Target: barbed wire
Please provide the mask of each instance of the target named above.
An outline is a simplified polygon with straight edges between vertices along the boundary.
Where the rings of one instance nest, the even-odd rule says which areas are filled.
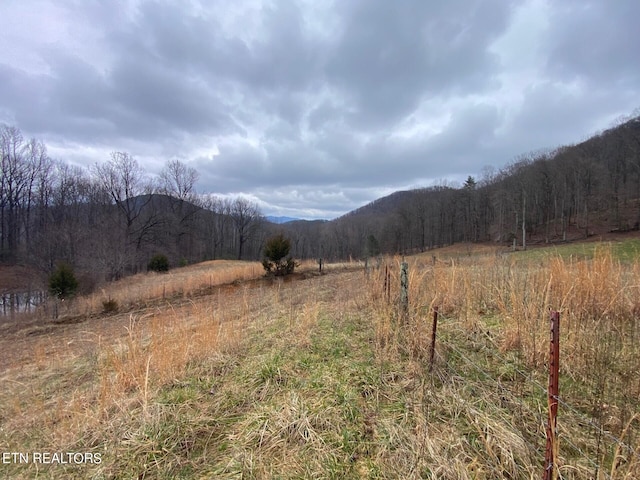
[[[466,356],[458,349],[451,344],[443,340],[443,343],[460,355],[470,364],[486,377],[493,380],[495,384],[503,391],[512,394],[500,382],[495,380],[491,374],[482,369],[474,362]],[[567,443],[595,468],[601,470],[601,466],[593,460],[579,447],[568,438],[570,437],[561,436],[562,440]],[[535,450],[538,449],[525,439],[522,440]],[[536,416],[536,412],[529,408],[528,411]],[[545,423],[543,418],[542,421],[538,415],[538,419],[541,423]],[[607,478],[611,478],[609,474],[603,472]],[[460,373],[457,370],[456,373]]]
[[[496,382],[493,376],[479,367],[476,363],[471,360],[458,349],[452,345],[445,341],[440,342],[444,344],[449,348],[450,348],[460,355],[465,361],[488,379],[494,380],[495,385],[497,385],[503,392],[507,393],[509,397],[513,397],[513,393],[503,386],[500,382]],[[523,438],[521,439],[530,447],[532,451],[538,451],[541,449],[530,443],[527,439]],[[534,416],[538,416],[536,412],[529,408],[524,408]],[[460,372],[453,368],[456,374],[460,375]]]
[[[640,455],[636,453],[634,448],[623,442],[596,424],[582,413],[563,399],[555,397],[559,402],[574,414],[579,416],[581,420],[598,430],[606,437],[614,443],[624,448],[640,460]],[[504,387],[502,383],[472,360],[459,349],[449,342],[440,337],[439,342],[454,351],[469,365],[470,365],[488,379],[503,392],[507,393],[509,396],[513,396],[513,392]],[[486,348],[482,348],[483,352],[492,355],[498,360],[506,364],[510,364],[515,372],[528,382],[539,389],[542,393],[547,394],[548,390],[543,385],[536,381],[530,373],[526,373],[512,364],[509,360],[499,354],[494,350]],[[608,478],[612,478],[606,472],[602,471],[602,466],[597,463],[568,437],[562,436],[563,441],[569,445],[592,466],[600,471]],[[540,418],[536,412],[529,408],[524,409],[537,417],[539,422],[544,423]],[[533,446],[530,442],[523,438],[524,442],[535,451],[537,447]],[[447,320],[447,317],[441,315],[440,320]],[[461,373],[454,368],[454,372],[459,375]],[[489,337],[488,339],[494,346],[495,344]],[[463,334],[468,340],[470,336]],[[521,406],[526,404],[519,403]]]
[[[636,453],[636,448],[632,447],[603,429],[601,425],[597,425],[593,420],[561,398],[553,396],[557,401],[586,423],[597,430],[605,437],[617,445],[624,448],[634,456],[640,459],[640,454]],[[487,340],[496,348],[494,349],[483,348],[484,352],[492,355],[500,361],[511,366],[515,372],[532,385],[536,387],[544,394],[548,396],[548,391],[547,387],[538,382],[531,373],[526,373],[513,364],[513,363],[497,353],[497,346],[493,340],[487,336]],[[495,377],[482,369],[459,350],[450,343],[439,337],[439,342],[446,345],[461,356],[464,360],[487,378],[491,380],[504,392],[508,393],[509,396],[513,396],[513,393],[504,387],[500,381],[495,379]],[[586,459],[591,465],[600,470],[602,468],[595,462],[567,437],[563,437],[564,441],[570,445]],[[439,317],[440,321],[452,320],[452,318],[444,315],[440,312]],[[526,444],[535,451],[537,448],[523,438]],[[430,309],[431,305],[422,305],[417,309]],[[461,375],[457,370],[453,369],[457,375]],[[469,339],[469,335],[462,334]],[[602,472],[609,477],[610,477],[606,472]],[[529,409],[529,412],[536,413]]]
[[[448,342],[444,341],[440,342],[444,344],[460,355],[464,360],[487,378],[494,381],[494,384],[498,386],[503,391],[513,395],[513,393],[508,391],[498,380],[497,382],[492,375],[481,368],[457,348]],[[601,466],[593,460],[579,447],[572,442],[568,437],[562,436],[562,440],[569,444],[576,451],[588,462],[594,467],[599,470],[603,470]],[[538,414],[529,408],[526,408],[527,411],[535,416],[538,416],[538,421],[544,425],[544,419],[541,419]],[[534,451],[538,451],[540,449],[532,444],[524,438],[521,439]],[[606,478],[611,478],[610,475],[603,471]],[[454,370],[458,375],[460,373],[454,369]]]
[[[592,419],[587,417],[584,413],[579,411],[576,407],[574,407],[565,400],[554,396],[553,398],[557,399],[559,403],[576,415],[580,417],[580,419],[594,428],[614,443],[624,448],[640,460],[640,454],[636,453],[636,449],[617,438],[602,428],[602,426],[596,424]],[[532,375],[524,372],[512,364],[512,368],[525,379],[533,384],[547,395],[548,389],[534,379]],[[503,363],[511,363],[497,352],[497,346],[492,339],[487,337],[487,340],[496,347],[495,350],[484,349]]]
[[[589,463],[599,471],[601,471],[608,479],[612,477],[603,469],[601,465],[598,464],[594,461],[586,454],[574,443],[570,440],[568,436],[564,436],[560,435],[561,443],[564,441],[570,445],[579,452],[582,457],[586,459]]]
[[[636,453],[636,448],[628,445],[620,440],[604,429],[600,426],[594,423],[591,419],[584,417],[584,415],[564,400],[558,396],[553,396],[552,398],[556,399],[560,404],[568,409],[578,416],[587,423],[593,427],[599,430],[601,434],[602,434],[618,445],[625,448],[633,455],[640,460],[640,454]]]

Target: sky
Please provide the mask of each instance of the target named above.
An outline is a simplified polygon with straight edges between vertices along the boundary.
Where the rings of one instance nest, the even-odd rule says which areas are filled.
[[[1,0],[0,7],[0,122],[20,128],[24,135],[45,141],[50,157],[83,166],[109,161],[111,151],[129,152],[150,175],[157,175],[169,160],[178,160],[198,170],[197,192],[256,200],[264,214],[312,219],[336,217],[397,190],[463,182],[470,174],[480,180],[491,168],[498,170],[523,155],[584,140],[640,108],[640,3],[636,0],[509,1],[505,0],[287,0],[262,1],[194,0]]]

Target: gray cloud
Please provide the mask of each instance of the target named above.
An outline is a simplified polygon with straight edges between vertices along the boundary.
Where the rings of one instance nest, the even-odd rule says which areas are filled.
[[[486,50],[487,45],[504,27],[509,5],[505,2],[424,2],[420,1],[396,3],[382,2],[360,2],[347,14],[341,38],[327,67],[331,80],[345,91],[355,110],[354,117],[365,125],[380,123],[384,125],[392,124],[411,112],[425,96],[447,96],[459,91],[486,89],[491,83],[491,71],[495,58]]]
[[[633,25],[640,12],[636,1],[572,1],[566,2],[479,0],[389,2],[385,1],[313,2],[306,0],[235,2],[124,1],[119,3],[46,1],[0,4],[0,15],[30,23],[29,32],[10,23],[0,34],[5,49],[0,53],[0,119],[46,141],[55,155],[81,165],[107,160],[109,150],[128,150],[153,173],[169,158],[179,158],[200,170],[199,191],[229,195],[243,193],[259,200],[267,213],[331,218],[397,189],[478,175],[485,165],[502,166],[520,154],[582,139],[638,106],[640,66],[636,60],[640,31]]]
[[[640,78],[640,72],[638,68],[638,45],[640,45],[640,31],[636,22],[640,15],[640,4],[636,2],[610,2],[602,0],[586,2],[573,1],[560,4],[556,8],[550,33],[555,42],[550,47],[550,55],[547,67],[550,73],[569,80],[583,81],[598,88],[602,86],[637,89]]]

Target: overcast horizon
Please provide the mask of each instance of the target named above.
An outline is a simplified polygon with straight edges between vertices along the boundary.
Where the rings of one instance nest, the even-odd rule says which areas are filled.
[[[305,1],[197,2],[126,0],[111,2],[9,0],[0,4],[0,14],[5,20],[0,36],[0,122],[19,127],[24,135],[45,141],[51,157],[82,166],[107,161],[112,151],[129,152],[150,174],[157,174],[169,159],[177,159],[199,170],[198,192],[247,197],[258,202],[264,215],[332,219],[396,190],[481,178],[485,167],[500,168],[529,152],[580,142],[640,107],[640,64],[638,60],[640,3],[636,1],[408,1]]]

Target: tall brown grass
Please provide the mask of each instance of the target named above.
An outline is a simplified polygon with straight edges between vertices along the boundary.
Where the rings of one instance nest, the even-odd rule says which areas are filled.
[[[433,306],[438,306],[441,316],[455,319],[458,324],[469,330],[480,328],[478,321],[489,319],[500,326],[498,343],[502,351],[519,350],[530,367],[539,368],[546,360],[549,335],[549,310],[561,311],[562,352],[565,358],[565,372],[570,376],[591,377],[595,353],[604,354],[603,348],[608,348],[611,362],[620,368],[633,364],[640,354],[637,343],[640,339],[640,262],[629,264],[614,260],[609,248],[603,247],[596,251],[594,258],[578,260],[551,256],[547,259],[530,261],[507,255],[488,255],[463,261],[439,262],[435,265],[421,257],[410,258],[409,298],[414,322],[410,329],[422,337],[424,323],[430,328],[428,319]],[[370,298],[377,308],[392,313],[397,307],[399,258],[391,258],[386,261],[391,265],[393,290],[391,301],[385,301],[382,289],[382,269],[375,272],[370,283]],[[389,315],[380,315],[381,336],[390,335]]]
[[[259,278],[264,276],[264,270],[259,262],[251,262],[223,260],[205,262],[195,265],[172,270],[165,273],[140,273],[105,285],[92,294],[78,298],[61,307],[60,313],[64,315],[89,315],[99,313],[105,308],[105,302],[113,301],[119,309],[127,311],[131,309],[153,304],[163,300],[171,300],[179,298],[187,298],[210,291],[217,286]]]
[[[376,337],[380,355],[389,359],[400,352],[422,361],[428,357],[433,306],[439,306],[441,335],[463,331],[463,348],[474,351],[478,338],[496,350],[491,355],[520,359],[520,371],[535,372],[534,381],[542,388],[528,387],[531,393],[543,399],[547,372],[550,330],[550,309],[561,312],[561,413],[564,407],[565,416],[587,424],[591,432],[575,432],[567,425],[566,435],[584,436],[583,449],[593,456],[610,456],[613,446],[621,447],[612,439],[635,446],[639,429],[634,424],[640,413],[640,378],[637,374],[640,363],[640,262],[624,263],[614,259],[610,248],[605,245],[597,249],[593,258],[563,258],[553,255],[540,259],[529,259],[514,255],[492,254],[434,262],[430,258],[410,257],[410,316],[404,323],[398,312],[399,258],[389,258],[386,263],[391,266],[394,290],[390,301],[384,298],[382,271],[374,273],[369,283],[369,297],[376,310]],[[624,448],[627,471],[638,472],[638,450],[631,455]]]

